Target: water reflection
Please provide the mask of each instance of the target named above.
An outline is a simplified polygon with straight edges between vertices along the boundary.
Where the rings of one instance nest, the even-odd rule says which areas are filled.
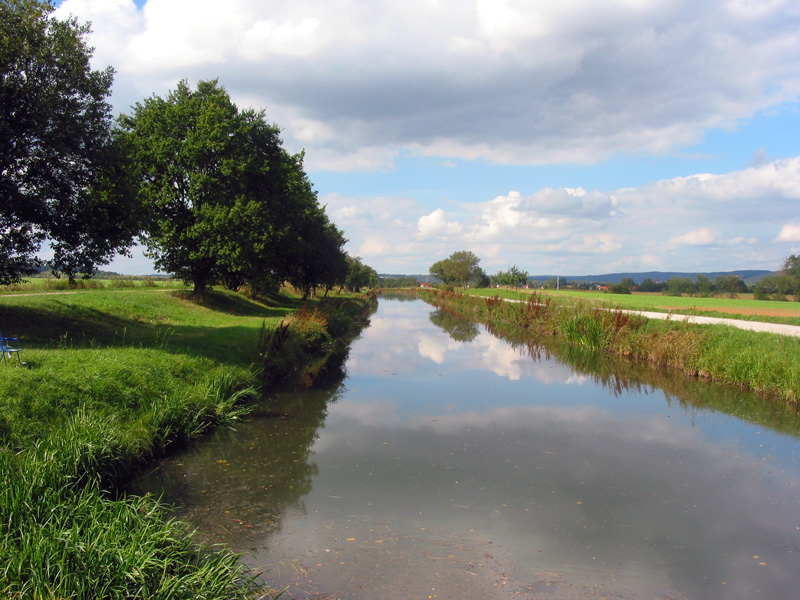
[[[223,542],[248,553],[246,560],[276,585],[289,584],[291,598],[601,598],[788,598],[799,585],[800,509],[798,439],[761,426],[774,421],[779,431],[797,433],[796,415],[745,395],[629,365],[621,375],[591,355],[571,354],[572,367],[556,360],[544,348],[508,345],[478,328],[473,331],[421,303],[383,301],[369,328],[351,349],[345,381],[306,393],[281,395],[246,424],[161,465],[158,471],[139,482],[140,489],[164,494],[207,542]],[[748,404],[773,406],[756,410],[757,427],[722,411]],[[471,341],[458,341],[466,330]]]
[[[448,333],[451,339],[461,342],[469,342],[474,340],[479,334],[479,327],[474,323],[447,311],[444,309],[440,308],[433,311],[429,316],[430,322]]]

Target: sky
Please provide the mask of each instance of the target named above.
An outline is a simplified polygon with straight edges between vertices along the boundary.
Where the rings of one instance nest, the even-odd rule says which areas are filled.
[[[778,270],[787,256],[800,253],[800,6],[795,0],[564,0],[135,0],[62,0],[55,15],[92,23],[93,66],[116,69],[112,100],[116,113],[129,113],[133,105],[152,95],[164,96],[181,81],[219,80],[239,107],[260,109],[281,128],[284,147],[291,152],[305,151],[305,168],[322,204],[348,239],[346,250],[383,274],[427,274],[431,264],[461,249],[475,252],[488,275],[515,265],[531,274],[593,275],[612,272]],[[133,259],[116,260],[109,268],[132,275],[153,271],[138,249]]]

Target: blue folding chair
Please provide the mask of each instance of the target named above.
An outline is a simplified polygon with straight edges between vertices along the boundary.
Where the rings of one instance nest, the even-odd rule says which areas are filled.
[[[2,333],[0,331],[0,352],[2,356],[4,364],[7,365],[7,356],[10,357],[15,354],[17,356],[19,364],[23,365],[19,354],[23,350],[17,346],[19,346],[18,342],[18,338],[10,337],[2,337]]]

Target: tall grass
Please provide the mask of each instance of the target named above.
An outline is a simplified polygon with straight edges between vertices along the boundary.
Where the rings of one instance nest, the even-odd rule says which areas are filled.
[[[313,310],[302,309],[284,318],[278,326],[272,330],[263,327],[260,334],[259,347],[263,376],[269,385],[292,378],[301,386],[306,387],[323,371],[331,358],[345,352],[353,333],[365,324],[365,304],[351,300],[339,301],[328,299]],[[374,307],[377,303],[374,296],[369,299],[369,306]]]
[[[0,546],[0,596],[8,598],[70,598],[81,599],[110,598],[186,599],[205,598],[248,598],[250,590],[249,581],[233,554],[199,548],[193,544],[184,525],[169,518],[164,509],[150,498],[111,499],[97,485],[64,486],[63,475],[25,453],[15,455],[7,450],[0,450],[0,473],[4,479],[0,491],[0,510],[3,520],[2,542]]]

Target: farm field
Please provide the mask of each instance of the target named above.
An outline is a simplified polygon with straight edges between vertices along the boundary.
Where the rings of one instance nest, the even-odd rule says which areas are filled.
[[[19,283],[0,287],[0,296],[49,292],[73,292],[91,290],[173,289],[188,289],[181,281],[167,277],[152,277],[124,276],[109,278],[78,279],[71,285],[66,278],[59,278],[38,276],[30,277]]]
[[[754,300],[751,294],[742,294],[734,298],[726,297],[712,297],[708,298],[667,296],[655,293],[612,294],[603,292],[567,290],[518,290],[496,289],[468,290],[468,293],[483,296],[495,296],[516,299],[527,299],[531,294],[536,293],[556,298],[611,308],[660,312],[672,312],[680,314],[713,316],[796,325],[800,325],[800,303]]]

